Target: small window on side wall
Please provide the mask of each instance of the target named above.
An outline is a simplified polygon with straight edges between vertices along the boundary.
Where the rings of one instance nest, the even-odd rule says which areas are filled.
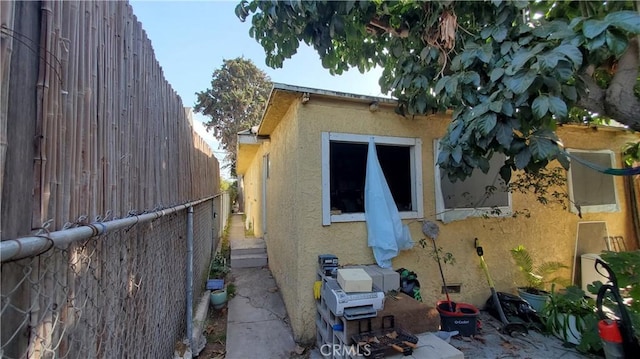
[[[365,221],[364,210],[364,193],[366,173],[366,165],[369,139],[373,138],[375,143],[379,161],[399,212],[401,218],[421,218],[423,214],[421,152],[421,140],[414,138],[360,135],[355,134],[323,132],[322,137],[322,197],[323,225],[329,225],[333,222],[342,222]]]
[[[503,154],[496,153],[490,160],[490,170],[485,174],[478,168],[473,171],[472,175],[464,181],[459,180],[455,182],[450,181],[447,175],[436,164],[435,169],[436,203],[436,218],[446,223],[456,220],[460,220],[469,217],[492,216],[496,217],[512,215],[511,195],[505,183],[500,176],[499,171],[506,158]],[[437,139],[434,143],[435,162],[439,156],[439,143]]]
[[[615,188],[615,181],[614,176],[605,174],[592,169],[584,165],[577,161],[571,161],[568,177],[569,193],[571,203],[570,207],[572,213],[578,213],[615,212],[619,211],[619,204],[617,194]],[[615,168],[615,157],[613,151],[608,150],[596,151],[590,151],[570,149],[570,154],[584,160],[604,168]],[[579,212],[577,207],[580,207]]]

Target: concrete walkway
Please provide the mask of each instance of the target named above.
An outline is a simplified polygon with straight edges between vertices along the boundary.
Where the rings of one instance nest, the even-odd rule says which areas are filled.
[[[296,347],[283,301],[275,281],[268,267],[248,268],[232,268],[231,272],[236,288],[236,295],[228,303],[227,335],[226,342],[226,359],[267,358],[288,358]],[[245,240],[245,233],[241,214],[234,214],[231,219],[231,225],[229,238],[230,242]]]

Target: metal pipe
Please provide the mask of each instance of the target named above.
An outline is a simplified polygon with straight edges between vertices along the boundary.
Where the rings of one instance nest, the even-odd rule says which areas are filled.
[[[177,212],[220,196],[220,194],[215,195],[199,200],[154,212],[105,222],[96,222],[78,227],[64,230],[12,239],[0,241],[0,262],[3,262],[20,259],[40,254],[54,247],[65,247],[71,243],[97,236],[118,230],[131,227],[137,224],[151,221],[169,214]]]
[[[211,201],[211,224],[212,222],[211,231],[211,248],[210,257],[211,255],[212,257],[215,252],[217,246],[216,239],[216,201],[215,199]]]
[[[193,207],[190,206],[187,210],[187,231],[186,235],[187,243],[187,257],[186,280],[186,320],[187,336],[189,343],[190,352],[193,352],[193,309],[193,242],[194,238],[193,223]]]

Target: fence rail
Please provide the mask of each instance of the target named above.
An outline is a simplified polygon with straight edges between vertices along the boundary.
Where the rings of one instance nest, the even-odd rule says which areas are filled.
[[[146,214],[129,216],[131,217],[105,222],[95,222],[75,228],[53,232],[49,233],[45,231],[33,236],[18,238],[20,239],[3,240],[0,244],[0,262],[4,262],[38,255],[54,247],[64,247],[76,241],[106,234],[114,230],[130,227],[150,221],[172,213],[178,212],[213,198],[211,197],[183,205],[182,205]]]

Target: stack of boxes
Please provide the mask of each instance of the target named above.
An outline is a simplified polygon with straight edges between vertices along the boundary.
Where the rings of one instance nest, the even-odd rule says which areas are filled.
[[[391,269],[383,269],[376,265],[358,266],[338,269],[337,257],[330,255],[320,255],[319,260],[319,266],[316,280],[322,281],[324,286],[326,279],[335,273],[340,286],[346,293],[380,291],[386,292],[399,289],[399,274]],[[317,328],[316,343],[323,357],[332,358],[343,358],[362,357],[364,353],[352,343],[352,335],[359,333],[359,320],[350,321],[343,316],[336,316],[327,305],[326,299],[322,296],[317,302],[316,326]],[[334,257],[336,262],[331,261]]]

